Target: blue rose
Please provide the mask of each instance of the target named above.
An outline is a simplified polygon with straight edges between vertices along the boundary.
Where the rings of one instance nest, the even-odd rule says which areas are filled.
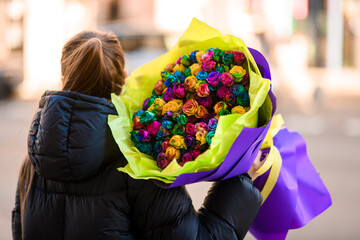
[[[197,79],[202,80],[206,80],[208,76],[208,73],[205,71],[200,71],[196,76]]]
[[[169,120],[165,120],[161,122],[163,128],[168,129],[168,130],[172,129],[174,125],[173,121]]]
[[[214,137],[215,133],[215,131],[209,131],[206,136],[206,140],[209,145],[210,145],[213,137]]]
[[[193,51],[189,56],[190,60],[192,64],[195,63],[197,63],[196,54],[198,51],[196,50],[197,51]]]
[[[225,72],[225,68],[222,66],[217,66],[215,69],[215,71],[221,73]]]
[[[230,91],[234,96],[238,96],[241,92],[247,92],[245,88],[241,85],[237,84],[233,84],[229,89]]]
[[[167,88],[172,87],[177,81],[178,83],[178,80],[176,76],[172,75],[171,75],[167,77],[164,83],[164,84]]]
[[[222,60],[223,64],[228,66],[232,64],[233,63],[233,59],[234,59],[232,54],[231,53],[227,53],[222,56]]]
[[[140,123],[146,124],[146,125],[150,124],[153,120],[156,120],[156,114],[154,112],[148,111],[144,111],[140,116]]]
[[[162,151],[162,141],[156,141],[154,145],[154,149],[156,153],[158,153]]]
[[[245,107],[249,107],[250,103],[250,101],[249,96],[247,91],[243,91],[245,92],[241,92],[237,97],[237,104],[242,106]]]
[[[178,82],[182,84],[184,83],[186,76],[179,71],[178,70],[174,72],[173,77],[174,75],[177,79],[177,83]]]
[[[139,116],[145,111],[141,110],[136,111],[133,115],[132,120],[137,116]]]

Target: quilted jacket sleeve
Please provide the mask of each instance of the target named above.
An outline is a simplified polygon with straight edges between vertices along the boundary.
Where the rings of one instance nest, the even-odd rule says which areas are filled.
[[[194,208],[190,197],[184,187],[168,189],[164,189],[157,187],[152,181],[143,181],[143,185],[138,189],[134,189],[129,192],[132,204],[132,212],[134,228],[139,230],[136,237],[140,239],[229,239],[243,239],[256,216],[261,204],[262,198],[260,192],[253,186],[251,180],[247,177],[242,175],[223,181],[214,183],[207,196],[201,209],[197,212]],[[129,184],[134,180],[130,180]],[[129,189],[133,189],[130,185]]]

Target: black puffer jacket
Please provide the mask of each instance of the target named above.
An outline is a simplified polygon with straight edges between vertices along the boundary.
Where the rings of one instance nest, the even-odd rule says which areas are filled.
[[[48,91],[43,95],[31,126],[28,141],[28,153],[35,170],[32,188],[29,194],[24,213],[20,213],[19,194],[18,190],[12,221],[14,239],[20,239],[22,228],[24,239],[182,239],[243,239],[256,215],[262,199],[258,190],[252,186],[251,180],[245,176],[240,176],[224,181],[214,183],[202,207],[198,212],[194,210],[191,200],[184,187],[169,189],[160,188],[150,180],[134,180],[124,173],[117,171],[117,167],[126,164],[126,160],[119,150],[107,125],[107,114],[116,114],[114,106],[106,100],[72,92],[60,92]],[[23,229],[21,225],[21,214],[24,214]]]

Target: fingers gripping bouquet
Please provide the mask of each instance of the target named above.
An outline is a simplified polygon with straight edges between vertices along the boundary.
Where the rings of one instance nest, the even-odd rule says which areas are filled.
[[[172,187],[200,181],[225,179],[248,171],[258,152],[272,116],[274,105],[269,96],[271,80],[263,78],[249,50],[241,40],[229,35],[223,35],[218,31],[194,19],[192,24],[173,49],[157,59],[139,68],[132,73],[120,97],[113,95],[112,100],[120,116],[109,116],[109,124],[115,138],[129,164],[119,170],[127,173],[134,178],[147,179],[156,179],[168,184]],[[248,128],[256,130],[249,134]],[[242,139],[237,138],[243,133]]]

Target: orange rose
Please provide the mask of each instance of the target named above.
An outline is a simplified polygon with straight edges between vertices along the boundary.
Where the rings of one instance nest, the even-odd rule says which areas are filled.
[[[204,106],[200,105],[198,109],[198,111],[195,115],[196,118],[202,118],[209,113],[208,112],[208,111]]]
[[[175,158],[176,159],[180,159],[181,155],[181,154],[180,150],[177,149],[171,146],[167,148],[165,154],[166,152],[166,154],[169,158],[170,162],[171,161]]]
[[[238,114],[245,114],[249,109],[250,108],[239,106],[237,106],[231,109],[231,113],[233,114],[237,113]]]
[[[186,78],[184,84],[187,91],[191,92],[195,92],[196,90],[197,81],[198,81],[196,77],[192,75],[187,77]]]
[[[217,115],[219,114],[221,110],[227,109],[227,106],[225,102],[223,101],[219,101],[221,102],[216,103],[213,108],[215,112]]]
[[[169,63],[164,69],[164,71],[167,71],[172,74],[173,72],[174,74],[174,70],[173,70],[175,66],[175,63]]]
[[[201,64],[195,63],[194,64],[190,66],[191,74],[195,76],[201,71],[202,71],[202,67]]]
[[[199,104],[198,103],[195,99],[191,98],[192,99],[187,100],[185,104],[184,104],[182,109],[185,115],[190,116],[194,115],[198,112],[199,108]]]

